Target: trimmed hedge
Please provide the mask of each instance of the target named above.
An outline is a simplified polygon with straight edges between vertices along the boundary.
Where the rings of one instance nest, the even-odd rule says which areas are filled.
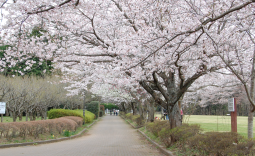
[[[63,134],[64,131],[70,131],[75,132],[78,127],[82,126],[83,118],[74,116],[70,116],[66,117],[63,117],[55,119],[43,120],[34,121],[18,122],[0,123],[0,139],[4,138],[9,141],[11,141],[15,138],[19,138],[26,139],[27,136],[32,136],[36,139],[40,137],[38,136],[41,134],[55,135],[53,134]]]
[[[93,101],[87,104],[86,105],[86,109],[91,112],[95,114],[96,118],[100,117],[99,116],[100,103],[97,101]]]
[[[53,119],[62,117],[67,116],[75,116],[82,117],[83,119],[83,110],[75,110],[59,109],[50,109],[52,110],[48,111],[48,117],[49,119]],[[93,121],[95,119],[95,115],[92,113],[88,111],[85,111],[85,119],[84,119],[85,123],[89,123]]]
[[[116,105],[110,103],[106,104],[108,103],[104,103],[100,105],[104,105],[104,108],[110,110],[114,109],[118,109],[120,108]]]

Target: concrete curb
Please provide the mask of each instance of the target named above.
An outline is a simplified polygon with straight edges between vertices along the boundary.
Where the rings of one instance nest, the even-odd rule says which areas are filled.
[[[139,130],[139,128],[140,128],[142,127],[137,127],[133,125],[128,121],[126,120],[121,116],[120,117],[130,124],[134,129],[138,129],[136,130],[143,135],[145,137],[154,145],[164,154],[168,156],[175,156],[172,152],[168,150],[163,146],[160,145],[154,141],[149,138],[146,134]]]
[[[72,139],[79,137],[89,128],[93,125],[98,121],[102,118],[101,117],[99,118],[85,128],[80,132],[78,134],[70,136],[71,137],[66,137],[54,139],[48,140],[38,141],[32,142],[22,143],[8,144],[0,145],[0,149],[3,148],[9,148],[14,147],[25,146],[34,145],[43,144],[56,142]]]

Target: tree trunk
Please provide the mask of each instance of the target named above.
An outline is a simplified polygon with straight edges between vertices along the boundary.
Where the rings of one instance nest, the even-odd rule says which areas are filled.
[[[22,121],[22,113],[21,113],[17,116],[19,117],[19,121]]]
[[[147,111],[148,109],[148,121],[153,122],[154,122],[154,112],[155,114],[154,107],[154,101],[153,103],[151,99],[149,102],[149,104],[147,104],[148,108]]]
[[[141,102],[139,102],[138,105],[139,110],[139,114],[143,121],[144,119],[144,110]]]
[[[32,118],[33,116],[32,120],[35,121],[36,119],[36,112],[33,112],[32,115],[33,115]]]
[[[12,111],[12,114],[13,122],[16,122],[17,116],[16,117],[16,112],[14,111]]]
[[[135,105],[136,103],[135,102],[131,102],[131,106],[133,111],[133,115],[134,115],[138,114],[136,113],[136,109]]]
[[[32,121],[33,121],[33,113],[31,112],[29,112],[29,120]]]
[[[44,113],[44,117],[45,115],[44,119],[47,120],[47,108],[45,112]]]
[[[7,118],[9,115],[9,111],[10,110],[6,109],[6,114],[5,114]]]
[[[251,80],[250,95],[251,98],[254,102],[254,98],[255,84],[255,49],[253,55],[253,60],[251,72]],[[248,112],[248,139],[252,139],[253,137],[253,118],[254,112],[250,112],[254,109],[253,108],[252,104],[250,104],[250,108]]]
[[[254,112],[248,111],[248,137],[249,139],[253,138],[253,120]],[[250,106],[250,110],[254,109],[252,108],[254,107]]]
[[[178,104],[175,104],[172,108],[168,109],[168,113],[170,126],[170,129],[172,129],[176,127],[181,126],[181,119],[180,110]]]

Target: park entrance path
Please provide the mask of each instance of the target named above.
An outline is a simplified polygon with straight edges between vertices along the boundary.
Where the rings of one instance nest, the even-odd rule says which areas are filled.
[[[99,121],[87,132],[82,136],[78,138],[59,142],[32,146],[14,147],[12,148],[0,149],[0,155],[5,156],[161,156],[163,155],[150,144],[146,143],[148,141],[141,137],[139,133],[118,116],[114,116],[106,115]]]

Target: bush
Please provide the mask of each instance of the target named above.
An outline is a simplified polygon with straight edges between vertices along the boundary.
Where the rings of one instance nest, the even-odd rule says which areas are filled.
[[[76,112],[78,111],[63,109],[50,109],[52,110],[48,111],[48,117],[49,119],[53,119],[62,117],[67,116],[76,116],[84,118],[83,117],[83,115],[79,113]]]
[[[210,155],[210,154],[215,155],[221,156],[230,155],[244,155],[255,154],[254,152],[255,152],[253,148],[254,144],[254,141],[245,139],[243,137],[236,133],[228,132],[208,132],[204,134],[197,134],[196,136],[192,137],[188,140],[188,143],[190,147],[198,150],[203,153]],[[236,145],[235,141],[236,142],[238,143]]]
[[[159,136],[159,133],[161,129],[169,127],[169,125],[168,121],[153,121],[155,122],[150,122],[146,124],[146,126],[147,130],[151,132],[151,133],[157,137]]]
[[[73,116],[69,116],[67,117],[63,117],[55,119],[44,120],[36,121],[16,122],[4,123],[0,123],[0,127],[1,137],[3,137],[10,141],[14,138],[19,137],[23,138],[21,139],[26,139],[27,135],[32,136],[36,139],[37,137],[38,139],[40,134],[51,134],[57,133],[61,134],[65,131],[76,131],[77,127],[81,126],[82,124],[83,118]]]
[[[91,112],[86,110],[85,113],[85,123],[91,123],[95,118],[96,117],[95,114],[94,114]],[[82,116],[83,116],[83,110],[79,109],[76,109],[78,110],[74,110]]]
[[[197,134],[201,131],[200,125],[196,124],[183,124],[182,126],[176,127],[170,130],[171,142],[174,143],[178,141],[180,144],[184,145],[185,141],[189,138],[196,135]]]
[[[101,116],[105,115],[105,110],[104,105],[100,105],[100,108],[99,117],[103,117]]]
[[[98,101],[93,101],[88,104],[86,104],[86,109],[91,112],[95,114],[96,118],[100,117],[99,116],[99,109],[100,105]]]
[[[161,142],[163,142],[166,147],[169,148],[171,145],[171,140],[170,129],[168,128],[162,128],[160,132],[159,133],[159,137]]]
[[[132,117],[132,113],[127,113],[126,115],[125,113],[125,118],[128,119],[130,119],[131,121]]]
[[[137,119],[136,117],[136,121],[134,122],[136,122],[138,126],[143,126],[145,122],[145,119],[144,121],[140,115]]]
[[[100,104],[105,106],[104,107],[104,108],[109,110],[118,109],[120,108],[116,105],[109,103],[107,104]]]
[[[84,118],[83,116],[83,110],[77,109],[78,110],[74,110],[58,109],[50,109],[52,110],[48,111],[48,117],[49,119],[53,119],[62,117],[67,116],[75,116],[79,117]],[[85,123],[89,123],[93,121],[95,119],[95,115],[92,113],[88,111],[85,111],[85,119],[84,119]]]

